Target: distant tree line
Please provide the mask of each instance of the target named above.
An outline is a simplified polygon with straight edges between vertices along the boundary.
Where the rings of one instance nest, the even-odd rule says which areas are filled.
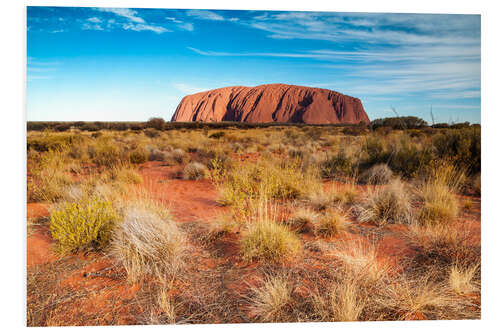
[[[37,131],[50,130],[63,132],[74,129],[85,131],[95,132],[101,130],[113,130],[117,131],[154,129],[159,131],[177,129],[216,129],[235,128],[244,129],[286,126],[291,127],[302,127],[306,126],[321,127],[339,127],[344,128],[344,134],[355,135],[360,134],[367,130],[400,130],[430,128],[446,128],[457,129],[473,127],[480,127],[479,123],[471,125],[469,122],[450,124],[444,123],[440,123],[429,126],[427,122],[420,118],[412,116],[405,117],[395,117],[375,119],[368,124],[362,122],[358,124],[319,124],[285,123],[272,122],[266,123],[256,123],[234,122],[227,121],[219,122],[169,122],[159,117],[150,118],[147,122],[104,122],[100,121],[88,122],[81,121],[65,122],[27,121],[27,131]]]

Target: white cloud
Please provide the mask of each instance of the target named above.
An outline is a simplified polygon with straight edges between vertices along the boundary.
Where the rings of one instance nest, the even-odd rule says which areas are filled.
[[[103,12],[109,12],[122,17],[126,18],[131,21],[137,23],[145,23],[145,20],[137,15],[137,11],[132,10],[127,8],[94,8],[95,10]]]
[[[122,25],[123,29],[127,30],[140,31],[150,31],[154,32],[158,34],[161,34],[165,32],[171,32],[171,30],[169,30],[163,27],[144,24],[138,24],[126,23]]]
[[[194,30],[194,26],[192,23],[186,22],[183,21],[173,17],[165,17],[165,19],[172,22],[176,24],[177,27],[183,30],[189,31],[193,31]]]
[[[96,17],[90,17],[92,18],[88,18],[87,21],[94,23],[100,23],[103,21],[100,18]]]
[[[187,31],[193,31],[194,29],[194,25],[191,23],[183,23],[178,25],[179,27],[180,28]]]
[[[176,19],[178,18],[170,17],[166,17],[164,18],[175,23],[183,23],[183,21]]]
[[[105,30],[98,24],[96,24],[84,23],[81,28],[84,30],[95,30],[100,31]]]
[[[114,19],[110,19],[107,21],[106,28],[110,29],[118,27],[125,30],[140,31],[151,31],[155,33],[160,34],[167,32],[171,32],[171,30],[159,25],[148,24],[144,18],[140,17],[138,11],[126,8],[92,8],[97,11],[112,13],[119,17],[124,18],[129,22],[123,22],[123,19],[118,21],[118,22]],[[88,23],[82,24],[82,29],[87,30],[104,30],[100,24],[98,24],[103,22],[101,18],[94,17],[87,20],[96,24],[92,25]]]
[[[187,10],[186,15],[194,17],[200,19],[205,20],[220,21],[224,21],[224,17],[212,11],[206,10]]]

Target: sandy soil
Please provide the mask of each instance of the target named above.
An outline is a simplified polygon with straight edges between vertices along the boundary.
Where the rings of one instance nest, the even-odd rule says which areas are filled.
[[[49,309],[47,317],[43,318],[44,323],[50,325],[91,325],[132,324],[142,320],[146,323],[151,313],[146,313],[141,305],[147,297],[152,297],[145,291],[141,291],[139,285],[127,283],[125,274],[121,268],[114,266],[113,261],[101,254],[75,255],[60,259],[53,249],[53,243],[48,228],[49,205],[29,203],[27,207],[29,219],[42,222],[34,224],[27,240],[28,279],[40,279],[40,289],[47,283],[57,290],[60,303],[46,305]],[[259,268],[259,264],[248,264],[243,262],[239,255],[238,240],[240,236],[236,233],[228,233],[219,237],[208,247],[197,244],[196,235],[202,235],[208,224],[227,209],[217,203],[217,190],[208,180],[198,181],[173,179],[177,173],[176,167],[164,166],[162,162],[148,162],[143,165],[140,171],[144,179],[142,187],[170,208],[181,228],[192,235],[190,239],[194,253],[190,257],[202,278],[215,276],[223,282],[213,291],[223,293],[225,297],[234,298],[235,302],[246,289],[262,277],[262,272]],[[408,244],[404,236],[405,226],[395,225],[379,228],[367,223],[355,223],[349,231],[339,236],[329,239],[319,238],[310,233],[304,233],[300,235],[303,240],[318,244],[323,242],[340,243],[355,239],[366,241],[376,241],[379,259],[397,268],[400,262],[413,254],[413,250]],[[304,248],[304,256],[293,261],[289,265],[298,265],[317,270],[329,267],[330,263],[328,252],[319,251],[312,247]],[[460,223],[470,226],[475,236],[474,241],[480,243],[480,198],[473,198],[473,208],[462,215]],[[245,321],[245,316],[233,311],[228,310],[226,321],[235,322]],[[301,286],[297,287],[296,293],[306,293],[308,282],[305,278]],[[189,285],[186,280],[171,290],[173,294]],[[41,289],[27,296],[36,298],[37,293],[45,292]],[[366,187],[357,186],[357,190],[366,191]],[[415,319],[424,319],[416,315]]]

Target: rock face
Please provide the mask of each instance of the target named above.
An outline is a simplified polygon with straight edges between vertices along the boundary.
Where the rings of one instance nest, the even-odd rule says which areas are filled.
[[[365,112],[360,99],[344,95],[334,91],[324,89],[282,84],[270,84],[253,87],[235,86],[216,89],[185,96],[176,109],[171,121],[188,122],[194,121],[211,122],[229,121],[258,123],[259,122],[286,122],[316,124],[354,124],[362,122],[369,123],[369,118]]]

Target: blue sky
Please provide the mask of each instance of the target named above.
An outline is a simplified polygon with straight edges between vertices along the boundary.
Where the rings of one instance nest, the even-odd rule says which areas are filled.
[[[61,7],[27,7],[27,120],[144,120],[157,115],[169,121],[183,95],[231,85],[253,86],[270,83],[283,83],[326,88],[360,98],[370,119],[394,116],[393,108],[401,115],[414,115],[431,122],[430,111],[431,105],[436,122],[480,122],[480,59],[480,15],[386,14],[315,12],[238,11]]]

